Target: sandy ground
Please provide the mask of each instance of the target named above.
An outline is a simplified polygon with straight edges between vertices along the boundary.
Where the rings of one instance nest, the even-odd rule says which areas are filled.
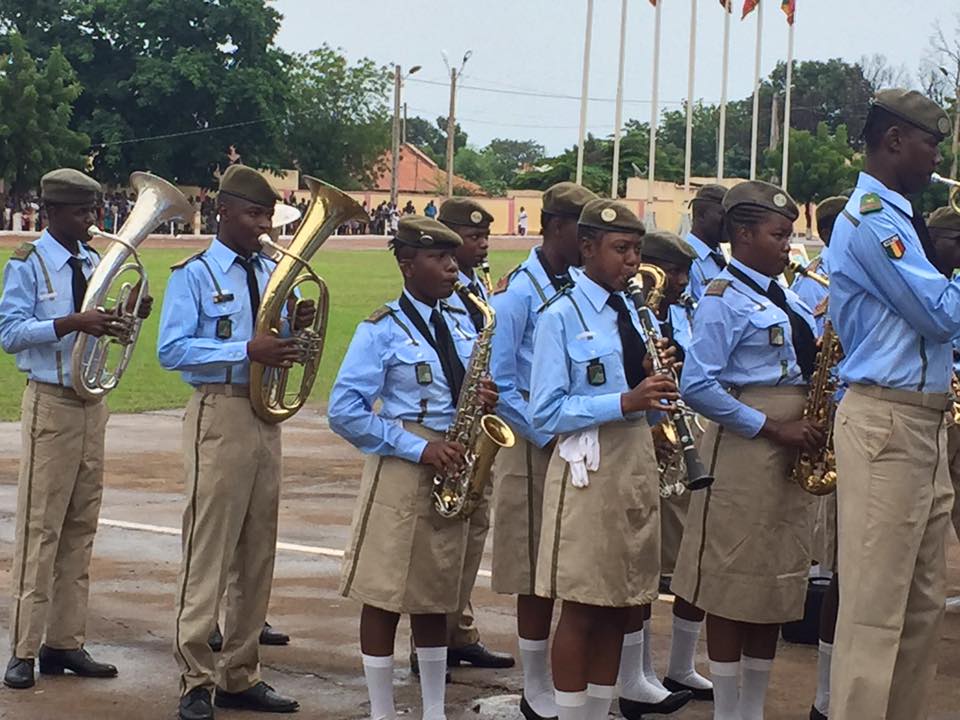
[[[15,691],[0,687],[0,717],[33,720],[94,720],[132,717],[141,720],[167,720],[176,716],[177,672],[172,654],[173,596],[180,555],[178,537],[182,500],[179,411],[113,416],[108,429],[106,490],[92,568],[88,646],[99,659],[118,664],[121,676],[113,680],[41,677],[33,690]],[[280,537],[286,544],[278,553],[270,616],[271,623],[294,636],[290,647],[263,649],[264,678],[283,692],[296,696],[303,706],[298,718],[342,720],[365,718],[368,706],[357,647],[358,605],[338,597],[339,551],[345,544],[361,466],[359,454],[329,431],[324,417],[316,410],[306,410],[284,426],[285,472],[280,514]],[[782,645],[774,669],[766,716],[773,720],[807,717],[815,685],[816,650],[810,647]],[[19,424],[0,423],[0,625],[7,627],[19,440]],[[519,692],[522,676],[517,668],[507,671],[456,669],[448,693],[449,718],[478,718],[472,709],[480,698]],[[960,615],[948,614],[939,648],[940,664],[931,717],[937,720],[960,720]],[[491,593],[488,577],[480,577],[474,599],[483,640],[493,648],[516,652],[513,600]],[[407,668],[408,624],[402,621],[397,646],[396,688],[399,707],[406,716],[417,718],[418,685]],[[661,673],[665,668],[669,646],[670,604],[659,601],[654,608],[654,654]],[[960,593],[960,550],[951,536],[949,550],[951,595]],[[683,720],[706,720],[712,716],[710,704],[690,704],[674,716]],[[218,718],[256,716],[221,711]],[[705,647],[701,644],[698,663],[705,668]]]

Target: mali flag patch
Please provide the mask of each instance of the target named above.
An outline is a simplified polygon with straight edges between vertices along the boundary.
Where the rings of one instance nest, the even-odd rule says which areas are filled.
[[[905,245],[899,235],[895,235],[881,242],[886,253],[891,259],[898,260],[904,256],[905,252]]]

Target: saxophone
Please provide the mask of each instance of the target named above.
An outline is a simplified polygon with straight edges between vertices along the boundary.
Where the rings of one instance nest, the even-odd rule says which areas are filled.
[[[487,293],[488,297],[492,293],[494,289],[489,262],[485,257],[479,264],[476,269],[479,277]]]
[[[496,415],[484,413],[477,391],[481,381],[489,372],[491,344],[495,328],[495,314],[492,308],[477,297],[458,281],[455,285],[455,292],[464,292],[484,316],[484,325],[478,336],[465,373],[453,423],[445,435],[445,440],[459,443],[466,449],[463,467],[453,473],[435,475],[433,479],[433,502],[437,513],[446,518],[468,519],[482,500],[489,481],[492,464],[499,449],[511,447],[515,444],[515,436],[510,427]]]
[[[827,495],[835,491],[837,482],[836,459],[833,443],[833,430],[836,406],[835,396],[837,388],[836,367],[842,357],[842,350],[838,336],[828,318],[825,323],[807,398],[804,407],[803,416],[824,428],[826,442],[817,454],[813,455],[801,450],[792,471],[792,479],[805,491],[818,496]],[[790,269],[811,279],[824,287],[829,288],[829,279],[798,264],[793,262]]]

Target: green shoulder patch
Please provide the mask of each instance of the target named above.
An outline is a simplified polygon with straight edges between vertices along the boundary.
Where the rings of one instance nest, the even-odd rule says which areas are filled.
[[[507,273],[500,278],[492,294],[498,294],[504,291],[508,288],[510,282],[516,274],[521,269],[521,264],[518,264]]]
[[[388,305],[382,305],[382,306],[373,311],[363,322],[376,323],[394,312]]]
[[[863,195],[860,201],[859,210],[861,214],[868,214],[877,212],[883,209],[883,205],[880,196],[875,193],[868,193]]]
[[[174,270],[181,269],[194,260],[198,259],[206,250],[202,250],[179,261],[171,265],[169,269]]]
[[[11,259],[22,261],[25,261],[35,250],[35,245],[30,242],[24,242],[17,247],[11,255]]]
[[[723,296],[728,287],[731,285],[731,281],[726,279],[713,279],[707,287],[704,293],[705,296],[715,296],[719,297]]]

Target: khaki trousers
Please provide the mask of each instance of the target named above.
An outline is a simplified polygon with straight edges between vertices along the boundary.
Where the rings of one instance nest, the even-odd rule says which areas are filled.
[[[70,388],[31,382],[24,391],[21,408],[21,434],[22,446],[18,484],[15,548],[13,558],[10,632],[13,655],[24,659],[35,658],[46,631],[46,644],[57,649],[76,649],[84,645],[89,585],[89,566],[102,496],[105,428],[109,413],[105,403],[81,401]]]
[[[954,501],[951,516],[952,522],[956,535],[960,540],[960,502],[958,498],[960,494],[960,425],[956,425],[951,422],[947,429],[947,445],[950,477],[954,492]]]
[[[927,716],[928,692],[936,670],[936,649],[945,602],[945,563],[944,542],[953,496],[947,465],[945,416],[942,411],[879,397],[886,389],[851,387],[838,407],[835,430],[838,477],[838,555],[840,578],[840,600],[831,683],[830,720],[915,720]]]
[[[281,438],[279,426],[263,423],[252,411],[245,386],[201,386],[190,399],[184,419],[183,436],[187,502],[182,520],[182,559],[175,602],[176,621],[174,650],[180,673],[181,696],[195,688],[219,686],[228,692],[241,692],[259,682],[259,635],[266,617],[273,576],[281,470]],[[215,674],[214,655],[206,641],[216,622],[227,579],[230,577],[218,678]]]

